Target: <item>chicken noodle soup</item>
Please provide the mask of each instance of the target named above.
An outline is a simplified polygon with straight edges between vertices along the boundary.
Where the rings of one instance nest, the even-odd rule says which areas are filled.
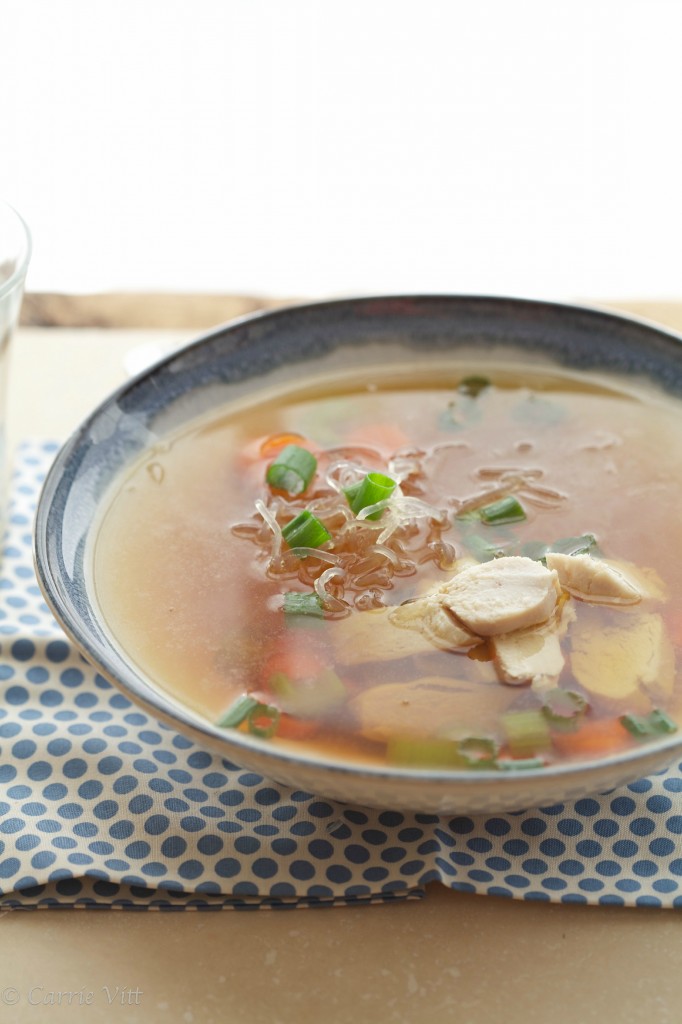
[[[98,528],[91,561],[96,598],[108,628],[154,683],[223,728],[247,731],[271,744],[312,749],[328,758],[409,766],[509,771],[601,756],[675,732],[682,704],[677,668],[682,632],[682,573],[675,554],[682,549],[682,434],[679,409],[666,398],[624,390],[602,378],[483,366],[421,375],[413,369],[289,391],[194,423],[146,452],[112,494]]]

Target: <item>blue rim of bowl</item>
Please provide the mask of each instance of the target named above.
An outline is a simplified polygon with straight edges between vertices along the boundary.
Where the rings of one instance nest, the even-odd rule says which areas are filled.
[[[33,555],[37,581],[47,604],[63,631],[91,665],[115,686],[174,725],[179,732],[191,731],[205,737],[214,749],[216,742],[229,748],[230,757],[239,749],[261,753],[273,765],[314,767],[338,775],[409,782],[418,785],[425,781],[445,789],[463,784],[474,789],[496,782],[505,789],[520,781],[560,780],[582,775],[601,767],[633,766],[653,755],[665,761],[665,754],[682,747],[682,732],[656,742],[603,757],[512,771],[477,769],[462,770],[402,768],[325,759],[319,752],[293,755],[240,732],[221,729],[162,691],[161,687],[145,680],[129,669],[130,677],[123,680],[90,641],[77,616],[53,598],[52,582],[55,578],[48,555],[46,525],[56,486],[69,459],[91,426],[108,407],[158,370],[220,336],[253,322],[275,320],[283,315],[324,309],[347,308],[357,303],[440,302],[492,304],[539,312],[543,310],[570,315],[585,315],[612,326],[637,326],[665,345],[682,345],[682,335],[643,317],[622,314],[603,307],[508,296],[477,294],[436,293],[390,294],[365,295],[295,304],[249,313],[213,328],[168,354],[119,386],[92,410],[60,448],[46,475],[36,509],[33,536]]]

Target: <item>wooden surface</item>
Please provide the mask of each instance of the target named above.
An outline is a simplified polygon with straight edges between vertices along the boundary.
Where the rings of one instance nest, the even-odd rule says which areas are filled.
[[[100,327],[109,328],[203,330],[255,311],[275,308],[306,300],[224,294],[134,293],[106,293],[79,295],[29,292],[25,295],[21,313],[21,324],[27,327]],[[658,302],[605,300],[595,304],[625,311],[646,318],[653,318],[682,331],[682,303],[671,301]],[[591,300],[575,299],[577,303],[594,304]]]
[[[59,1024],[70,1021],[164,1024],[321,1024],[491,1024],[588,1024],[593,1021],[623,1024],[677,1024],[682,1018],[682,914],[646,908],[558,906],[463,895],[433,885],[422,903],[309,911],[147,914],[106,911],[10,911],[0,915],[0,1022]],[[13,352],[10,428],[13,439],[28,435],[65,437],[94,405],[124,379],[130,367],[192,338],[192,327],[169,330],[26,328],[18,331]],[[626,304],[639,315],[682,329],[682,305]]]
[[[27,293],[24,298],[21,314],[22,326],[138,328],[189,328],[198,330],[209,328],[240,316],[262,309],[273,309],[293,301],[240,295],[158,293],[150,294],[116,293],[81,295],[70,295],[51,293]]]

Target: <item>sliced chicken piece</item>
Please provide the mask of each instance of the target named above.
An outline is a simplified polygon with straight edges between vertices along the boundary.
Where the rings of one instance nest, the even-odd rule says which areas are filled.
[[[546,556],[546,565],[557,572],[560,584],[567,592],[583,600],[593,603],[619,605],[629,605],[638,603],[644,595],[637,585],[625,573],[608,562],[585,554],[570,555],[549,552]]]
[[[443,604],[442,596],[435,591],[426,596],[394,608],[389,614],[390,621],[399,628],[419,631],[433,646],[446,650],[454,650],[469,647],[480,642],[479,637],[474,635],[457,623],[452,614]]]
[[[516,697],[515,689],[500,686],[498,682],[484,683],[440,677],[426,677],[412,682],[386,683],[372,688],[359,695],[350,704],[359,721],[361,734],[369,740],[385,742],[392,736],[434,737],[446,734],[454,739],[485,735],[496,731],[498,716],[505,712]]]
[[[598,622],[586,623],[581,615],[571,635],[571,666],[576,679],[589,693],[619,701],[631,701],[642,688],[653,695],[671,695],[674,685],[674,651],[665,630],[663,619],[657,614],[630,614],[624,620],[605,626]]]
[[[539,690],[555,687],[564,666],[564,659],[558,635],[555,631],[543,631],[539,628],[499,636],[493,639],[496,666],[503,681],[512,685],[532,684],[534,688]]]
[[[465,627],[479,636],[488,637],[508,633],[544,623],[553,615],[560,592],[557,573],[534,560],[524,556],[505,556],[464,570],[441,588],[443,604],[450,609]]]
[[[502,681],[512,685],[531,684],[538,692],[555,687],[566,662],[560,641],[565,635],[569,626],[577,617],[572,603],[569,599],[562,602],[549,622],[538,627],[501,635],[492,639],[495,665]]]

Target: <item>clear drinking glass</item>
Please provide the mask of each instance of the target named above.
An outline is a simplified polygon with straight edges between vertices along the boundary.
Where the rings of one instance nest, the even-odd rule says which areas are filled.
[[[18,320],[25,280],[31,254],[31,238],[26,223],[12,207],[0,200],[0,538],[6,522],[7,480],[8,474],[6,444],[6,427],[9,357],[10,341]]]

